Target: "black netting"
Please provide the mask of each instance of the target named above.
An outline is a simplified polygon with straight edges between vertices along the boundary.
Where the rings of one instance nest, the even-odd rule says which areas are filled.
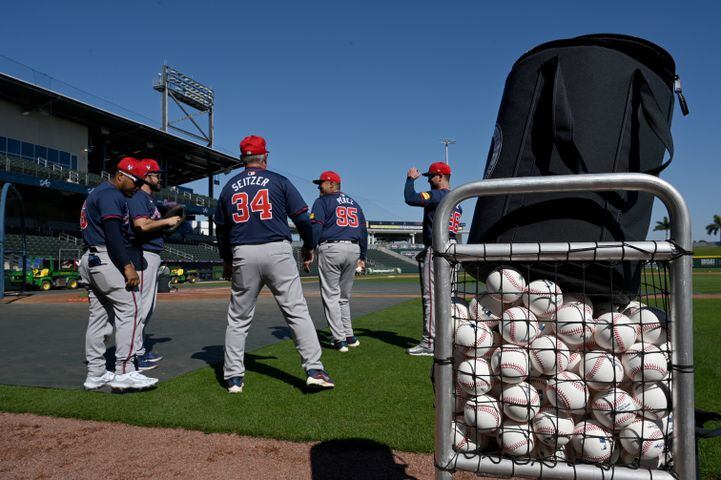
[[[624,292],[613,283],[619,262],[596,262],[591,263],[549,262],[516,263],[498,267],[483,282],[455,267],[451,312],[454,334],[454,449],[461,454],[481,453],[492,458],[513,458],[515,462],[542,461],[550,467],[559,462],[577,463],[586,462],[603,466],[622,465],[636,468],[668,470],[672,468],[671,339],[669,300],[670,290],[668,262],[643,262],[640,292]],[[592,264],[596,280],[600,268],[608,270],[608,290],[588,292],[583,287],[586,272]],[[537,271],[557,272],[561,266],[564,275],[537,278]],[[563,279],[573,271],[577,280],[567,289]]]

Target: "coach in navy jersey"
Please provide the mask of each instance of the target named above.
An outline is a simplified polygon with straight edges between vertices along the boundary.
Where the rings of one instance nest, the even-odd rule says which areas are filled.
[[[355,200],[341,191],[341,177],[333,171],[325,171],[313,183],[317,184],[321,195],[314,203],[311,215],[311,221],[313,225],[313,244],[317,249],[321,294],[325,317],[330,327],[334,346],[341,352],[347,352],[349,347],[358,347],[360,343],[353,333],[350,306],[350,300],[356,268],[364,269],[367,249],[367,234],[366,221],[362,210]],[[305,266],[308,271],[310,262],[306,262]]]
[[[153,159],[143,159],[139,164],[139,170],[138,174],[144,182],[140,189],[127,201],[130,217],[134,231],[134,245],[142,251],[143,267],[139,272],[141,280],[139,288],[140,298],[140,313],[139,324],[136,330],[137,353],[136,357],[138,371],[145,371],[155,368],[162,357],[154,352],[150,352],[145,346],[144,331],[151,317],[155,307],[158,287],[158,273],[161,262],[160,255],[164,247],[163,235],[165,230],[174,226],[182,220],[180,216],[173,216],[163,219],[160,214],[153,198],[153,192],[160,191],[160,176],[162,172],[157,162]]]
[[[448,164],[441,162],[436,162],[431,164],[427,172],[422,174],[414,167],[408,170],[404,193],[406,205],[423,207],[423,222],[422,233],[424,249],[417,257],[420,267],[424,322],[423,327],[423,335],[419,344],[407,350],[407,354],[421,356],[432,356],[434,348],[435,328],[433,298],[433,293],[432,228],[436,209],[442,200],[450,191],[450,183],[451,169]],[[461,206],[456,206],[449,219],[449,227],[450,238],[454,239],[459,229],[462,211]],[[415,191],[414,181],[422,175],[426,176],[432,190],[419,193]]]
[[[83,283],[88,286],[89,308],[89,318],[86,334],[86,355],[88,374],[84,384],[85,389],[96,389],[108,384],[114,389],[145,389],[157,384],[157,379],[149,378],[136,371],[134,361],[137,345],[134,340],[139,313],[139,296],[137,290],[140,280],[132,261],[130,239],[131,235],[127,198],[136,192],[140,183],[137,159],[127,157],[122,159],[111,179],[94,188],[85,201],[81,210],[80,223],[84,245],[84,253],[80,261],[79,269]],[[114,326],[115,332],[116,353],[115,372],[107,371],[104,355],[106,351],[105,337],[112,333]]]
[[[329,388],[335,386],[321,364],[321,347],[302,290],[297,264],[293,256],[288,216],[292,219],[304,243],[303,254],[305,260],[312,259],[312,230],[307,206],[297,190],[288,179],[267,169],[268,153],[265,140],[261,137],[250,135],[240,143],[241,158],[246,168],[227,183],[221,192],[214,217],[221,256],[224,261],[224,277],[232,280],[232,292],[228,309],[225,342],[224,375],[229,393],[241,393],[244,386],[244,355],[246,338],[254,313],[258,294],[263,286],[267,285],[273,294],[288,325],[294,333],[296,347],[300,355],[302,365],[307,374],[306,386]]]

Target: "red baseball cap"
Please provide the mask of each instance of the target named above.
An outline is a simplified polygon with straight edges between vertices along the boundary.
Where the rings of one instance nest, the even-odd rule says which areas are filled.
[[[313,183],[318,185],[325,181],[329,181],[340,184],[341,180],[340,176],[335,172],[331,171],[325,171],[320,174],[319,179],[313,180]]]
[[[139,161],[132,157],[125,157],[118,163],[117,168],[118,170],[129,176],[136,181],[144,174],[140,168]]]
[[[143,177],[144,176],[150,173],[161,173],[164,171],[160,167],[156,160],[148,158],[144,158],[139,163],[139,169],[142,173]]]
[[[251,135],[244,138],[240,143],[241,157],[245,156],[266,154],[268,151],[266,147],[266,142],[264,138],[259,136]]]
[[[427,177],[432,176],[437,174],[446,175],[451,175],[451,169],[449,165],[443,162],[433,162],[430,166],[427,172],[421,174]]]

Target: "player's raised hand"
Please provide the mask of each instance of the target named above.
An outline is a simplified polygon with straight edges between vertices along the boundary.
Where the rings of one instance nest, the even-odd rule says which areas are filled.
[[[416,179],[421,176],[421,174],[419,170],[415,167],[413,167],[408,170],[407,175],[408,178]]]

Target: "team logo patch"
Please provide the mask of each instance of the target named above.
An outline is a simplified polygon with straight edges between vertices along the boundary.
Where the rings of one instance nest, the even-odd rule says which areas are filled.
[[[421,195],[424,200],[429,200],[431,197],[430,193],[428,192],[422,192]]]

